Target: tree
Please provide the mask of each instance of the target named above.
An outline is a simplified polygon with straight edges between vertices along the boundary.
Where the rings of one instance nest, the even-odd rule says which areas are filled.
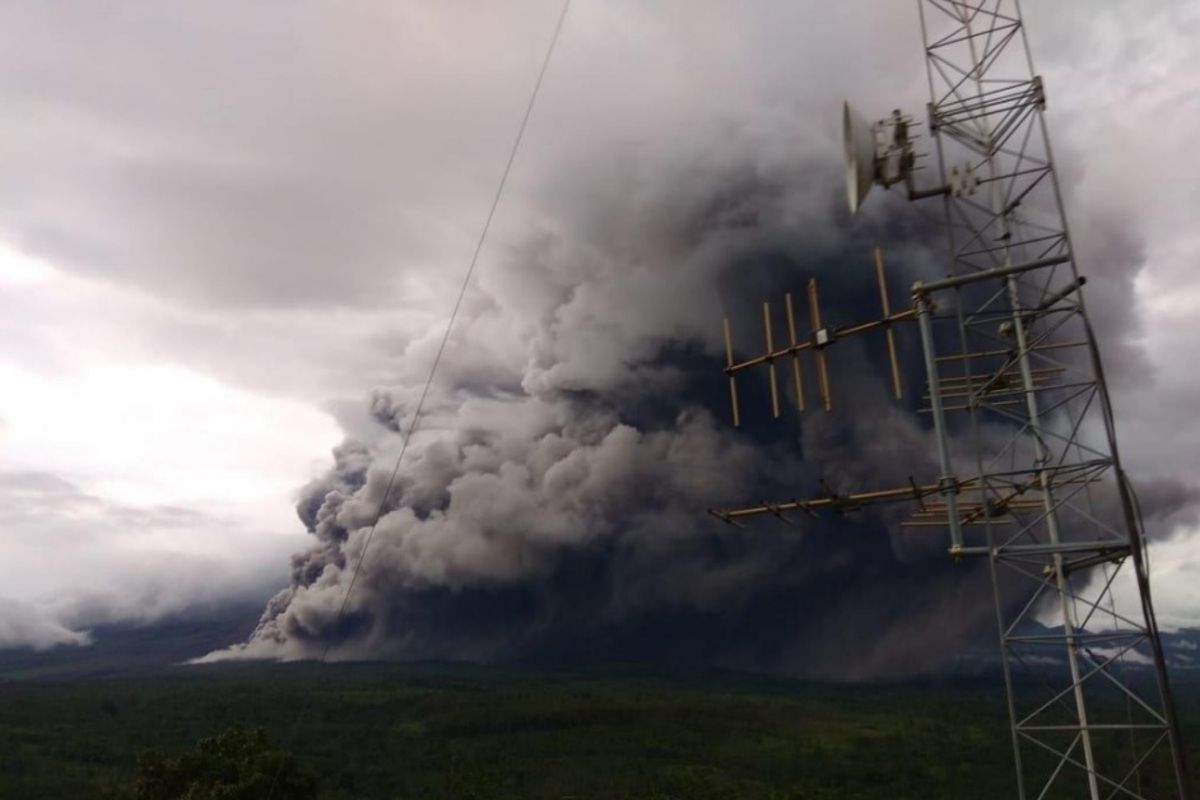
[[[154,752],[139,757],[139,776],[128,797],[132,800],[261,800],[269,796],[294,800],[312,800],[317,797],[318,782],[316,773],[291,754],[271,747],[263,731],[237,725],[218,735],[201,740],[195,750],[173,757]]]

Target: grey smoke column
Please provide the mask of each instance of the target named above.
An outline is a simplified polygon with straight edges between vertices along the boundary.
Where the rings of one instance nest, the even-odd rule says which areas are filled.
[[[853,269],[870,270],[865,254],[845,253],[834,220],[836,197],[790,175],[770,177],[754,157],[758,142],[744,140],[727,143],[737,155],[698,169],[693,161],[625,177],[617,190],[589,197],[587,176],[570,176],[582,199],[488,267],[453,341],[419,434],[410,448],[344,617],[336,616],[421,386],[415,379],[380,389],[343,423],[355,435],[336,451],[334,469],[304,490],[298,513],[317,542],[293,560],[292,583],[271,601],[250,641],[214,656],[313,658],[329,645],[332,657],[573,658],[680,660],[853,677],[928,669],[953,653],[979,622],[959,615],[934,625],[938,608],[963,604],[963,570],[948,569],[925,542],[890,538],[882,519],[862,515],[796,528],[768,524],[734,532],[702,513],[717,499],[770,491],[803,491],[824,478],[836,484],[906,473],[929,458],[929,434],[888,407],[868,354],[850,352],[834,374],[846,408],[874,408],[875,413],[810,420],[803,431],[788,425],[735,434],[723,418],[722,383],[711,379],[723,302],[737,304],[799,283],[808,271],[819,271],[845,304],[878,302],[859,289]],[[876,641],[847,634],[886,599],[894,616]]]

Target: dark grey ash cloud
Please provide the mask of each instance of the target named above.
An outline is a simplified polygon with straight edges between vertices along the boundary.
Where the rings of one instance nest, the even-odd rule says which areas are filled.
[[[570,185],[591,174],[604,193],[584,191],[568,205],[557,182],[545,190],[558,209],[553,234],[536,234],[495,261],[471,299],[418,435],[403,465],[344,614],[338,613],[419,394],[419,382],[378,391],[343,424],[356,435],[335,453],[335,469],[306,488],[298,511],[319,544],[292,559],[292,584],[272,600],[249,643],[213,657],[313,657],[330,646],[334,658],[575,658],[684,660],[847,677],[918,671],[949,656],[991,613],[939,617],[973,593],[988,593],[973,567],[948,564],[941,541],[888,533],[886,520],[873,513],[738,531],[704,515],[708,506],[819,491],[822,478],[847,491],[930,471],[929,435],[906,410],[889,408],[878,349],[846,344],[833,373],[842,414],[768,426],[760,379],[744,383],[745,412],[756,434],[736,434],[724,420],[724,382],[715,360],[722,306],[739,318],[738,337],[746,349],[757,348],[759,299],[802,287],[804,274],[818,274],[845,318],[873,313],[879,297],[854,276],[870,275],[869,262],[840,228],[838,198],[799,169],[783,174],[764,169],[761,142],[747,134],[723,140],[720,159],[698,161],[685,151],[674,164],[603,177],[600,169],[573,173]],[[894,286],[910,285],[915,273],[904,257],[922,250],[908,243],[895,247]],[[871,635],[840,633],[867,627]]]
[[[352,434],[333,472],[306,489],[300,516],[320,544],[293,560],[293,583],[271,602],[250,642],[217,656],[309,658],[329,647],[333,658],[633,658],[691,660],[836,677],[912,674],[944,664],[991,631],[990,590],[974,565],[948,563],[936,534],[898,533],[890,512],[732,532],[699,515],[710,503],[816,492],[819,477],[846,491],[932,473],[928,432],[905,410],[888,406],[877,354],[847,345],[834,378],[840,413],[746,438],[714,422],[723,401],[716,322],[726,310],[739,317],[738,342],[757,341],[757,300],[801,288],[808,273],[820,276],[828,307],[852,317],[873,312],[864,241],[888,243],[897,288],[936,268],[935,230],[880,198],[875,213],[849,227],[842,212],[835,137],[790,113],[749,113],[744,120],[689,131],[668,156],[625,153],[619,162],[576,152],[569,171],[527,184],[533,230],[511,229],[472,294],[424,428],[400,473],[344,616],[338,612],[419,390],[420,368],[398,367],[409,378],[374,393],[367,414],[347,412],[344,425]],[[1125,342],[1136,322],[1130,304],[1119,301],[1146,255],[1138,231],[1098,225],[1104,240],[1084,247],[1098,276],[1117,277],[1092,294],[1106,336]],[[1149,505],[1169,517],[1194,503],[1192,488],[1176,482],[1148,485]],[[1141,363],[1135,348],[1109,354],[1115,372],[1127,374]]]

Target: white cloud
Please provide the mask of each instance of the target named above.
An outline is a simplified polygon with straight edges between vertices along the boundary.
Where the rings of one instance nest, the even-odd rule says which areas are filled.
[[[1151,568],[1151,587],[1157,616],[1160,626],[1168,631],[1183,628],[1200,628],[1200,558],[1197,551],[1200,546],[1200,528],[1182,528],[1166,540],[1152,543],[1149,549]],[[1136,608],[1133,604],[1134,597],[1130,591],[1122,600],[1127,613],[1133,613]]]
[[[30,647],[36,650],[43,650],[62,645],[85,645],[91,642],[86,632],[72,630],[56,620],[44,610],[34,605],[0,597],[0,648],[23,647]]]
[[[1060,159],[1069,176],[1068,213],[1088,271],[1088,258],[1098,259],[1097,246],[1105,243],[1104,227],[1136,232],[1144,249],[1142,261],[1119,265],[1128,274],[1137,269],[1133,293],[1107,298],[1122,314],[1132,311],[1137,327],[1126,334],[1141,347],[1138,363],[1119,365],[1110,375],[1124,464],[1135,480],[1169,477],[1191,485],[1200,484],[1200,420],[1196,414],[1200,372],[1189,367],[1200,335],[1200,273],[1195,268],[1195,254],[1200,246],[1195,220],[1200,204],[1200,164],[1188,157],[1200,126],[1200,70],[1196,66],[1193,43],[1200,37],[1200,8],[1193,3],[1153,4],[1025,4],[1036,64],[1047,80],[1050,123]],[[1176,525],[1166,540],[1151,544],[1153,594],[1162,627],[1200,626],[1200,602],[1194,574],[1200,567],[1200,530],[1193,525]],[[1123,586],[1121,605],[1132,611],[1137,598],[1130,586]],[[1102,283],[1092,282],[1090,296],[1105,291]],[[1101,342],[1103,352],[1113,355],[1114,342]]]
[[[238,387],[182,361],[151,338],[157,326],[187,324],[187,315],[151,298],[64,273],[7,247],[0,249],[0,301],[12,311],[1,324],[7,337],[0,358],[0,490],[4,498],[0,598],[14,604],[0,626],[2,646],[87,643],[74,626],[121,620],[151,620],[195,606],[261,595],[263,586],[285,579],[287,555],[303,541],[292,509],[296,490],[322,466],[340,434],[329,413],[293,397]],[[16,480],[15,476],[41,476],[41,480]]]
[[[76,369],[43,376],[9,363],[0,365],[0,381],[7,389],[0,401],[3,429],[0,468],[38,469],[69,475],[104,497],[132,504],[178,503],[217,509],[256,500],[285,498],[323,456],[321,445],[335,441],[336,429],[328,416],[291,400],[251,394],[177,365],[127,363],[86,360]]]
[[[230,509],[228,515],[177,505],[126,504],[83,490],[65,479],[47,472],[0,471],[0,524],[5,532],[4,560],[0,564],[0,614],[7,618],[5,646],[24,644],[40,646],[67,642],[86,643],[82,635],[67,637],[62,631],[80,632],[94,624],[122,621],[149,622],[173,614],[261,598],[264,586],[284,579],[288,552],[298,546],[297,537],[253,526],[254,506]],[[27,623],[17,624],[17,617],[28,617]]]

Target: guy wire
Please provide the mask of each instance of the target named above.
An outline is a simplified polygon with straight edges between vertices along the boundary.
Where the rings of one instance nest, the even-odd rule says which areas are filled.
[[[571,1],[564,0],[561,10],[498,184],[468,266],[417,404],[414,410],[383,494],[374,513],[358,559],[351,574],[351,578],[334,619],[335,624],[341,619],[365,561],[378,524],[385,510],[402,462],[418,424],[430,389],[442,359],[473,275],[524,135],[554,51],[561,34]],[[278,783],[283,764],[282,760],[275,773],[266,797],[271,800]],[[326,642],[317,663],[324,664],[330,652],[332,643]],[[301,706],[301,713],[293,723],[293,731],[298,726],[305,708]]]

